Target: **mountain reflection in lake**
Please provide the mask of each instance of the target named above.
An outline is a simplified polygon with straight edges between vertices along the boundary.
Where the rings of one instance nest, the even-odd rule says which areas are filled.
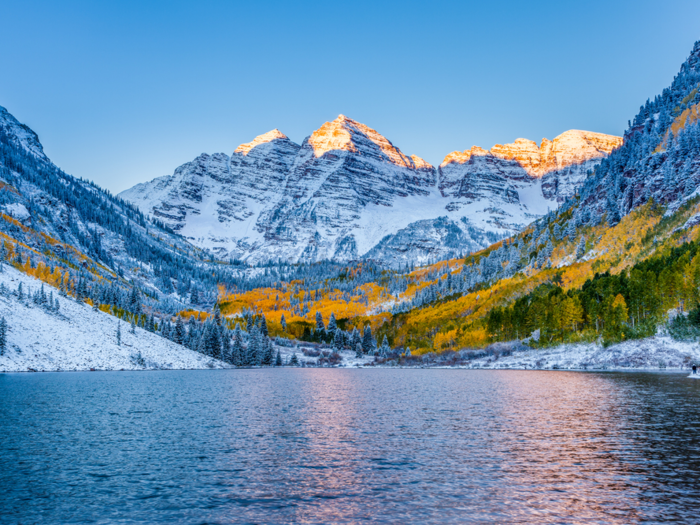
[[[367,521],[430,523],[463,522],[538,523],[694,521],[700,494],[700,381],[688,379],[685,374],[437,370],[268,369],[254,370],[31,374],[0,374],[0,521],[10,523],[174,523],[343,523]]]

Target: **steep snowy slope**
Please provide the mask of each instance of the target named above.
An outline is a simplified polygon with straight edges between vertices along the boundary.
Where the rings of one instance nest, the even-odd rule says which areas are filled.
[[[117,345],[116,336],[118,319],[108,314],[93,310],[89,305],[72,299],[55,296],[60,305],[57,313],[34,303],[26,296],[40,288],[43,283],[5,265],[0,277],[0,315],[6,319],[9,328],[7,348],[0,358],[0,371],[39,371],[147,369],[194,369],[227,367],[224,363],[187,349],[155,334],[139,328],[132,334],[127,323],[121,322],[121,344]],[[23,289],[24,300],[19,300],[16,293],[21,282]],[[51,288],[46,286],[47,295]]]
[[[196,244],[216,251],[221,256],[257,262],[281,259],[287,261],[350,260],[368,256],[390,265],[417,262],[480,248],[519,229],[556,206],[579,185],[590,169],[622,142],[619,137],[572,130],[551,141],[544,139],[541,146],[524,139],[487,150],[476,147],[464,152],[453,152],[437,169],[416,156],[407,156],[377,131],[342,115],[320,127],[298,147],[276,129],[237,149],[230,158],[226,154],[203,155],[177,169],[174,174],[141,184],[119,194],[144,212],[156,216]]]

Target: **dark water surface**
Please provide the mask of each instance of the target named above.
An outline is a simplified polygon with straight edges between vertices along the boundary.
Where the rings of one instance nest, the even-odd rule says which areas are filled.
[[[370,521],[398,523],[578,523],[697,522],[700,517],[700,380],[687,379],[686,374],[541,372],[533,371],[273,369],[269,370],[23,374],[0,374],[0,523],[343,523]]]

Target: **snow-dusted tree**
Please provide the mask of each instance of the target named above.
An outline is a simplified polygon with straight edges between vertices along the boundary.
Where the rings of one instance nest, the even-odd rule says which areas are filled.
[[[368,354],[373,351],[374,347],[374,341],[372,335],[370,326],[366,324],[362,341],[362,348],[364,353]]]
[[[586,249],[586,240],[584,236],[582,236],[578,244],[576,251],[576,258],[579,259],[585,255]]]
[[[245,362],[245,350],[243,346],[243,339],[242,332],[239,325],[237,323],[234,330],[233,347],[232,345],[233,364],[236,366],[243,366]]]
[[[7,336],[8,328],[6,320],[4,316],[0,318],[0,356],[4,355],[7,345]]]
[[[299,361],[296,353],[293,353],[292,358],[291,356],[290,363],[288,363],[292,366],[297,366],[299,365]]]
[[[284,332],[286,332],[287,328],[287,325],[286,320],[284,315],[282,315],[281,318],[281,325]]]
[[[357,343],[355,346],[355,357],[358,358],[358,359],[363,357],[363,351],[361,343]]]
[[[122,345],[121,344],[121,320],[118,320],[116,335],[116,341],[118,346]]]
[[[249,334],[247,347],[246,352],[245,366],[255,366],[259,364],[258,360],[258,356],[260,352],[260,341],[259,332],[258,328],[254,326]]]
[[[233,359],[232,354],[232,350],[230,337],[228,329],[220,328],[221,332],[220,334],[221,344],[221,348],[222,360],[230,364],[232,363]]]
[[[334,333],[333,344],[333,349],[337,352],[342,350],[344,343],[344,339],[342,331],[338,328],[336,328]]]
[[[361,347],[361,337],[359,332],[356,327],[354,327],[350,336],[350,342],[349,344],[351,349],[355,349],[359,344]]]
[[[185,326],[182,320],[181,316],[178,315],[176,319],[175,326],[175,330],[173,336],[173,341],[178,344],[184,344],[186,336]]]
[[[411,357],[411,352],[410,347],[406,347],[405,354],[404,352],[405,357]]]
[[[336,319],[334,313],[331,313],[327,328],[327,332],[332,333],[334,333],[337,327],[337,324]]]
[[[276,367],[279,367],[283,365],[283,364],[280,351],[279,348],[276,353],[275,364]]]
[[[269,333],[267,324],[265,316],[263,315],[260,322],[260,329],[261,333],[264,337],[268,337]]]
[[[386,335],[385,335],[383,339],[382,344],[380,350],[380,354],[382,357],[386,357],[391,350],[389,346],[388,341]]]
[[[317,311],[316,313],[315,320],[315,332],[319,334],[319,335],[325,332],[325,327],[322,314],[321,313]]]

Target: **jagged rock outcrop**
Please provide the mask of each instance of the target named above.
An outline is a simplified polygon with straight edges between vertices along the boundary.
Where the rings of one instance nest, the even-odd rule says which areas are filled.
[[[255,227],[260,211],[275,197],[296,157],[299,147],[276,129],[257,137],[249,143],[240,145],[230,157],[224,153],[204,154],[176,169],[173,175],[161,177],[149,182],[137,185],[119,194],[124,199],[138,204],[141,209],[159,219],[179,233],[200,246],[217,249],[223,255],[232,250],[242,253],[255,243],[260,241],[260,236]]]
[[[623,142],[621,137],[571,129],[552,140],[543,139],[539,148],[533,140],[517,139],[513,144],[495,145],[490,151],[474,146],[471,150],[450,153],[440,166],[440,177],[439,188],[443,196],[464,199],[471,202],[494,195],[502,195],[507,202],[514,203],[520,200],[519,190],[537,186],[541,189],[541,197],[549,201],[560,202],[572,195],[591,169]]]
[[[448,155],[438,169],[418,157],[405,154],[377,131],[342,115],[313,132],[299,147],[276,129],[238,147],[229,158],[226,154],[204,155],[178,168],[173,175],[140,184],[120,194],[200,246],[214,250],[221,257],[239,258],[254,262],[283,259],[288,261],[347,260],[370,256],[392,264],[397,261],[422,261],[437,255],[476,249],[515,231],[556,206],[558,201],[569,195],[591,167],[621,142],[621,138],[573,130],[539,146],[533,141],[518,139],[513,144],[497,145],[489,151],[477,147]],[[440,246],[448,237],[457,241]]]

